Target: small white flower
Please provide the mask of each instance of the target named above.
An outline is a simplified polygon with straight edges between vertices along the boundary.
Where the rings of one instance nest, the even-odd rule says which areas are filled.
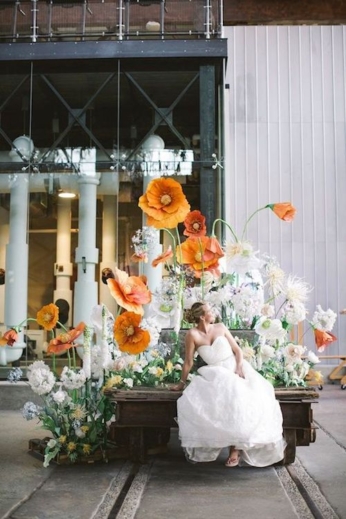
[[[320,363],[321,362],[317,355],[312,351],[310,350],[307,355],[307,357],[308,361],[314,364]]]
[[[68,394],[64,391],[61,389],[54,393],[52,393],[52,398],[55,402],[59,404],[63,403],[68,396]]]
[[[275,349],[271,346],[267,344],[265,344],[261,346],[260,351],[262,358],[263,362],[265,362],[270,359],[275,357]]]
[[[130,388],[132,388],[134,383],[132,378],[124,378],[123,381],[126,386]]]
[[[275,315],[275,311],[274,306],[267,303],[263,305],[261,311],[261,315],[264,316],[271,318],[272,317]]]
[[[55,439],[50,439],[47,444],[47,448],[48,446],[51,450],[52,449],[56,446],[57,442]]]
[[[75,429],[75,433],[78,438],[83,439],[86,435],[80,427],[79,427]]]

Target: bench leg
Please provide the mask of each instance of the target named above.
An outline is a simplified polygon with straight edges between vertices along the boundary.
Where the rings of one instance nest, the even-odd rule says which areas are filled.
[[[294,429],[284,429],[284,437],[287,443],[287,444],[284,455],[283,463],[284,465],[293,463],[295,461],[296,449],[296,430]]]

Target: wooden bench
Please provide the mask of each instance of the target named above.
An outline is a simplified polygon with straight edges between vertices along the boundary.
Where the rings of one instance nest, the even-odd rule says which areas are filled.
[[[170,436],[170,429],[178,426],[175,419],[177,415],[177,407],[176,402],[182,393],[158,388],[143,388],[128,390],[110,390],[106,392],[115,406],[116,421],[112,424],[108,439],[116,443],[124,457],[135,462],[146,463],[148,455],[166,452]],[[312,388],[279,388],[274,390],[283,415],[283,426],[284,436],[287,442],[283,464],[294,463],[297,446],[307,446],[315,441],[316,435],[316,426],[314,425],[311,404],[315,402],[319,394]]]

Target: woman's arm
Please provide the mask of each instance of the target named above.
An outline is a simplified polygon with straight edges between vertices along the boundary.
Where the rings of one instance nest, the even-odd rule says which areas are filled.
[[[174,390],[181,390],[185,388],[187,379],[194,362],[195,344],[191,331],[188,331],[185,338],[185,355],[184,362],[181,374],[181,378],[178,384],[177,384],[170,389]]]
[[[243,353],[241,349],[228,329],[223,324],[225,332],[225,335],[229,342],[236,359],[236,368],[235,373],[239,375],[240,377],[244,378],[243,367],[242,369],[243,363]]]

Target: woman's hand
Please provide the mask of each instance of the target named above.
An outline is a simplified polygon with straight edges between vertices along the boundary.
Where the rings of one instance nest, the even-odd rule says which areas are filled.
[[[186,383],[182,381],[179,381],[179,383],[175,385],[170,387],[170,390],[175,391],[181,391],[186,388]]]
[[[244,378],[245,378],[243,370],[243,368],[242,364],[237,364],[235,371],[235,372],[239,377]]]

